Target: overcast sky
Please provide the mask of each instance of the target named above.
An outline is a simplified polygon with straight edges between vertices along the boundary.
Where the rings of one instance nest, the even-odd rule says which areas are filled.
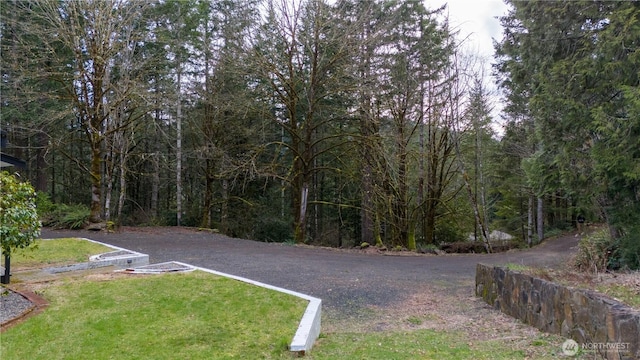
[[[460,36],[463,38],[469,36],[467,41],[472,50],[476,50],[481,54],[488,57],[492,56],[493,52],[492,38],[499,40],[501,39],[502,30],[499,22],[496,17],[501,16],[506,14],[508,7],[502,0],[424,0],[427,7],[433,9],[438,7],[444,4],[448,4],[448,9],[450,24],[454,29],[460,29]]]
[[[474,53],[481,55],[484,60],[485,83],[490,91],[494,93],[491,102],[494,128],[498,133],[502,133],[501,127],[500,114],[502,106],[499,96],[496,92],[495,81],[491,74],[491,65],[494,61],[493,39],[500,41],[502,37],[502,28],[497,17],[506,15],[509,7],[501,0],[423,0],[428,8],[434,9],[446,3],[448,4],[447,10],[452,28],[460,30],[459,39],[465,39],[465,46]]]

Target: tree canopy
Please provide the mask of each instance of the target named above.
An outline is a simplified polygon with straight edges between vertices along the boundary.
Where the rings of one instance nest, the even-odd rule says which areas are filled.
[[[578,214],[606,222],[621,245],[620,260],[633,265],[638,207],[638,112],[638,2],[571,1],[549,2],[509,1],[510,12],[501,18],[505,36],[496,44],[495,75],[505,96],[505,128],[497,133],[488,88],[475,56],[464,52],[443,8],[431,9],[420,1],[226,0],[69,1],[17,0],[1,7],[1,125],[11,134],[14,150],[30,163],[24,175],[57,203],[82,203],[91,207],[91,221],[113,221],[119,224],[159,224],[210,227],[233,236],[270,241],[292,241],[337,246],[352,246],[367,243],[413,250],[471,238],[487,240],[492,227],[513,233],[530,245],[543,238],[546,230],[570,228]]]
[[[558,196],[568,200],[575,208],[574,214],[588,212],[593,219],[601,218],[608,224],[612,238],[620,240],[618,259],[625,265],[636,267],[640,265],[640,239],[637,229],[640,212],[638,185],[640,160],[638,147],[640,124],[637,116],[640,75],[638,71],[640,28],[640,4],[635,2],[577,1],[547,2],[531,2],[511,1],[511,12],[503,18],[504,38],[497,46],[498,62],[497,69],[509,103],[508,111],[515,126],[523,128],[529,135],[530,151],[521,159],[529,187],[539,196]]]

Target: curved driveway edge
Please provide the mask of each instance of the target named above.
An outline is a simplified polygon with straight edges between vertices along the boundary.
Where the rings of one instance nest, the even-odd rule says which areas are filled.
[[[235,238],[190,228],[172,227],[124,227],[113,233],[84,231],[43,229],[42,237],[87,237],[109,244],[148,254],[152,263],[179,261],[291,290],[322,299],[323,322],[330,319],[329,328],[338,320],[347,324],[367,316],[371,309],[403,307],[410,306],[407,301],[428,291],[440,291],[473,296],[476,263],[556,266],[565,263],[574,252],[579,238],[572,235],[546,241],[542,244],[530,249],[491,254],[418,255],[404,256],[394,253],[384,255],[367,253],[359,250],[334,249],[261,242]]]

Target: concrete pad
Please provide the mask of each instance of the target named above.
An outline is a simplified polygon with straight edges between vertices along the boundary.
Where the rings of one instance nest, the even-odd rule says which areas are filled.
[[[95,243],[114,249],[114,251],[96,255],[90,256],[88,262],[79,263],[55,267],[46,268],[42,270],[43,272],[53,274],[71,271],[76,271],[92,269],[111,266],[121,267],[134,266],[141,266],[149,264],[149,257],[148,255],[111,245],[85,238],[78,238],[78,239]],[[55,241],[55,239],[42,239],[49,241]]]

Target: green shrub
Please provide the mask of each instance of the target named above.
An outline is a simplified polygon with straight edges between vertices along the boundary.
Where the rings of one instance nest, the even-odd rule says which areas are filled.
[[[36,207],[38,214],[41,218],[55,209],[55,204],[51,201],[50,197],[47,193],[43,192],[37,192],[35,201]]]
[[[482,253],[486,252],[486,250],[483,241],[477,241],[473,242],[469,241],[458,241],[454,242],[446,243],[441,244],[440,249],[448,253]]]
[[[585,271],[590,271],[597,272],[606,270],[610,265],[610,261],[615,258],[612,256],[617,248],[616,240],[612,239],[607,229],[600,229],[582,238],[579,243],[578,248],[578,252],[576,258],[576,265],[578,269]]]
[[[566,230],[563,229],[558,227],[553,227],[551,228],[545,228],[544,237],[547,238],[551,238],[556,237],[562,235],[566,233]]]
[[[90,214],[90,210],[88,206],[81,204],[74,204],[70,205],[64,204],[54,204],[50,211],[41,215],[41,220],[44,226],[67,229],[79,229],[84,227],[88,222]]]
[[[33,188],[29,183],[20,181],[19,179],[5,171],[0,171],[0,247],[5,257],[9,258],[12,251],[19,249],[28,247],[40,234],[41,223],[38,219],[38,214],[36,209],[35,200],[36,194]],[[3,283],[9,278],[3,276]],[[7,274],[10,274],[9,267],[7,264]]]
[[[619,240],[619,247],[613,252],[613,256],[608,266],[615,269],[622,268],[628,268],[634,270],[640,269],[640,233],[637,232],[640,231],[640,226],[635,226],[630,230],[621,238]]]
[[[436,225],[435,232],[436,243],[446,243],[457,242],[462,240],[466,238],[464,229],[462,229],[459,225],[452,221],[441,221]]]
[[[59,227],[62,227],[72,229],[79,229],[85,226],[88,222],[90,215],[90,210],[87,206],[83,205],[73,205],[68,207],[69,211],[65,213],[61,220],[59,222]]]
[[[293,235],[291,227],[289,223],[285,221],[278,219],[273,219],[269,220],[266,220],[257,224],[254,234],[254,238],[257,240],[267,242],[289,242],[293,240]]]

